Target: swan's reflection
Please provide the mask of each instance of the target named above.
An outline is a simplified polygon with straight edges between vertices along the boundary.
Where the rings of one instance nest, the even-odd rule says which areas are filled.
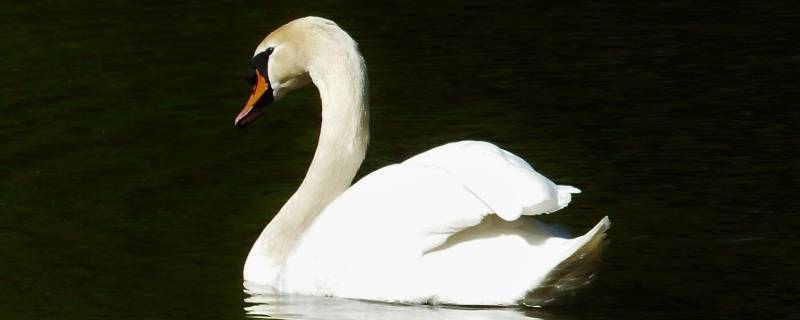
[[[251,295],[244,300],[248,305],[244,308],[248,316],[252,318],[317,320],[325,319],[350,320],[360,319],[379,320],[406,320],[410,319],[421,320],[429,319],[444,320],[497,319],[501,320],[512,319],[552,319],[551,315],[545,313],[543,309],[519,308],[485,308],[445,306],[426,306],[380,303],[336,298],[287,295],[282,295],[274,293],[260,293]]]

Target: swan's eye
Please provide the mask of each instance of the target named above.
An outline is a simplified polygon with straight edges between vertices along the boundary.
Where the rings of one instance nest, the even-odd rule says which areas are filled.
[[[253,57],[245,72],[245,80],[251,85],[255,85],[257,81],[257,75],[256,70],[260,71],[262,75],[268,74],[267,69],[267,65],[270,54],[274,51],[274,47],[268,47],[265,51],[258,54]]]

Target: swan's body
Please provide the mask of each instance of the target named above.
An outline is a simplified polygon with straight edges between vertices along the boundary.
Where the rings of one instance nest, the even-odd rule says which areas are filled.
[[[354,41],[332,21],[310,17],[293,21],[270,34],[256,50],[256,57],[267,55],[263,66],[258,66],[259,86],[236,121],[238,125],[252,121],[260,109],[261,94],[279,98],[288,91],[313,81],[319,90],[322,102],[322,125],[318,147],[306,176],[299,188],[267,226],[252,248],[243,270],[247,288],[270,288],[289,293],[411,303],[433,302],[478,305],[540,304],[561,292],[584,284],[591,271],[590,264],[599,254],[609,221],[605,218],[585,235],[572,239],[558,237],[545,226],[527,216],[553,212],[566,206],[577,189],[569,186],[558,186],[532,169],[524,160],[489,143],[466,141],[440,146],[400,163],[377,170],[349,186],[364,157],[368,139],[368,106],[366,69]]]

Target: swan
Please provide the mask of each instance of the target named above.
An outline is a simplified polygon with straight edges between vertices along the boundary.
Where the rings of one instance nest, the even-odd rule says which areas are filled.
[[[313,83],[320,93],[322,119],[318,144],[306,175],[298,188],[260,234],[248,254],[243,271],[245,291],[273,290],[281,293],[415,304],[492,305],[541,305],[588,282],[593,276],[591,265],[598,260],[610,222],[607,216],[584,235],[571,239],[529,217],[559,210],[569,203],[577,188],[555,184],[537,172],[523,159],[488,142],[464,141],[446,144],[370,173],[351,185],[365,155],[369,136],[368,83],[365,63],[354,40],[333,21],[317,17],[306,17],[289,22],[269,34],[258,46],[249,66],[247,77],[252,86],[251,95],[233,123],[240,128],[252,123],[268,105],[294,90]]]

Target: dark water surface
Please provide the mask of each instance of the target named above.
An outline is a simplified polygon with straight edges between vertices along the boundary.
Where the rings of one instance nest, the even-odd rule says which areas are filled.
[[[545,218],[575,232],[584,232],[606,214],[612,217],[611,243],[595,286],[582,294],[571,306],[531,310],[451,310],[298,298],[264,302],[289,305],[283,313],[267,309],[266,314],[311,318],[416,319],[512,318],[525,315],[547,319],[798,318],[800,295],[798,220],[800,49],[800,8],[791,2],[735,1],[719,5],[688,1],[448,1],[436,2],[294,1],[116,1],[35,1],[0,4],[0,266],[0,319],[240,319],[246,317],[240,274],[248,250],[262,228],[299,184],[316,145],[320,104],[313,88],[294,93],[270,108],[252,128],[236,131],[231,125],[249,90],[241,75],[256,45],[270,30],[294,18],[315,14],[334,19],[359,42],[369,67],[372,98],[372,141],[360,175],[446,142],[464,139],[489,140],[523,157],[556,182],[578,186],[584,191],[567,210]]]

